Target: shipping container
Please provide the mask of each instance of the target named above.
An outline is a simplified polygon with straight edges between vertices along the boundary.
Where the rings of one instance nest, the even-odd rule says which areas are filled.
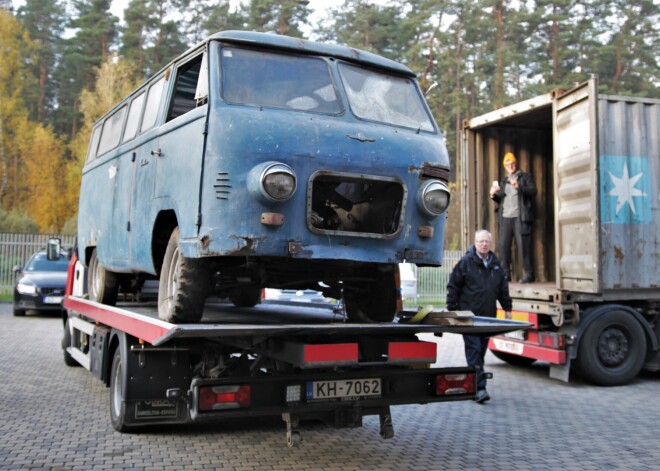
[[[521,364],[542,360],[551,362],[551,376],[568,380],[571,367],[586,378],[600,384],[622,384],[634,378],[642,367],[659,370],[657,321],[660,292],[660,100],[599,94],[597,78],[593,78],[571,90],[558,90],[464,121],[460,160],[460,178],[462,197],[462,241],[465,248],[470,245],[475,230],[485,228],[492,232],[496,247],[498,239],[497,205],[490,200],[488,192],[491,182],[503,178],[502,156],[513,151],[521,169],[533,176],[538,190],[535,199],[536,222],[533,236],[534,284],[510,283],[510,290],[514,303],[514,318],[532,320],[537,329],[503,339],[492,339],[491,347],[497,355],[512,363]],[[513,280],[522,274],[520,256],[513,251]]]

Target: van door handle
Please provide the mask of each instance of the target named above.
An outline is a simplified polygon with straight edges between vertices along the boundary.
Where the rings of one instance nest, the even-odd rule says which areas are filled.
[[[161,149],[159,148],[155,150],[151,150],[151,155],[155,155],[160,157],[162,154]]]

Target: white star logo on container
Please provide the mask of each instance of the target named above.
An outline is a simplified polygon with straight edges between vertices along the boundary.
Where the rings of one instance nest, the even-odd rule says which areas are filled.
[[[634,203],[633,197],[641,197],[647,195],[643,191],[635,187],[643,175],[641,172],[630,178],[627,164],[625,164],[623,168],[623,174],[621,178],[617,177],[610,172],[609,173],[612,181],[615,186],[609,193],[610,196],[616,196],[617,198],[616,214],[618,215],[621,209],[626,203],[629,204],[633,214],[637,215]]]

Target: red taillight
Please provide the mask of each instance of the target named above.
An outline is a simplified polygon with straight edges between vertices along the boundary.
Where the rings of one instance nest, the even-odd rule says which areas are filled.
[[[212,410],[234,409],[250,407],[251,398],[251,389],[249,385],[231,385],[227,386],[216,386],[200,387],[199,392],[199,410],[205,411]]]
[[[474,394],[475,390],[475,374],[470,373],[468,374],[440,374],[436,376],[436,395]]]

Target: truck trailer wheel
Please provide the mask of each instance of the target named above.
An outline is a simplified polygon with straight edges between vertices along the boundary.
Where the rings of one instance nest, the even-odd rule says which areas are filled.
[[[194,323],[199,322],[202,316],[210,278],[210,274],[207,263],[203,260],[186,258],[182,254],[179,247],[179,230],[177,226],[172,233],[167,246],[160,274],[158,297],[158,313],[161,320],[174,323]]]
[[[636,377],[642,369],[646,353],[646,337],[640,324],[631,314],[622,310],[613,309],[599,316],[589,325],[581,338],[577,357],[574,364],[577,373],[585,379],[599,385],[610,386],[626,384]]]
[[[117,300],[119,283],[118,276],[114,272],[107,270],[101,266],[98,260],[96,247],[92,253],[89,264],[88,285],[89,300],[108,305],[115,305]]]
[[[120,350],[118,347],[114,353],[111,370],[110,385],[110,410],[111,422],[114,429],[119,432],[126,432],[129,428],[126,424],[126,405],[124,401],[123,390],[123,384],[124,378]]]
[[[372,280],[352,284],[343,290],[347,317],[354,322],[391,322],[396,314],[397,288],[395,281],[395,271],[399,268],[395,264],[382,271],[378,268],[364,270],[359,275]]]

